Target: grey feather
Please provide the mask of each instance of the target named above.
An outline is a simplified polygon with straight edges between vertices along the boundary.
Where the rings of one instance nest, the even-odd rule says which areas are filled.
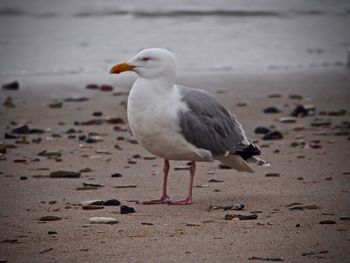
[[[189,109],[188,111],[179,111],[179,123],[182,134],[186,140],[194,145],[198,148],[209,150],[213,156],[224,155],[230,153],[234,153],[247,147],[249,143],[241,126],[234,115],[233,115],[212,95],[202,90],[186,88],[187,87],[178,86],[183,101],[185,102]]]

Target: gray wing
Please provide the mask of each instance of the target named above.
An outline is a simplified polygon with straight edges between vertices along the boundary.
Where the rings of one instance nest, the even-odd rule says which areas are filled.
[[[240,124],[232,114],[212,95],[202,90],[186,88],[187,87],[178,86],[183,101],[187,104],[189,111],[183,111],[179,112],[179,121],[181,132],[186,140],[199,148],[209,150],[213,156],[229,153],[234,153],[245,148],[250,144]]]

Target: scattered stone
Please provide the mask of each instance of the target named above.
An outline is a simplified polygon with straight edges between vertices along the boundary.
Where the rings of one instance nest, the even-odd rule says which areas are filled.
[[[328,119],[315,118],[313,121],[310,125],[314,127],[329,127],[332,123],[332,121]]]
[[[231,167],[221,163],[219,163],[218,167],[221,169],[233,169]]]
[[[92,224],[115,224],[119,223],[116,219],[108,217],[93,217],[89,219],[89,222]]]
[[[104,114],[100,111],[95,111],[95,113],[94,111],[92,115],[95,117],[99,117],[103,115]]]
[[[105,85],[101,85],[99,88],[100,91],[105,92],[110,92],[114,90],[114,89],[111,85],[103,84]]]
[[[97,190],[98,188],[97,187],[89,186],[84,186],[82,187],[77,187],[76,189],[77,191],[92,190]]]
[[[216,178],[208,180],[209,183],[221,183],[225,181],[221,179],[214,179]]]
[[[110,176],[113,178],[118,178],[122,177],[122,174],[118,173],[115,173]]]
[[[39,254],[43,254],[53,250],[53,248],[47,248],[49,249],[45,249],[39,252]]]
[[[320,207],[314,204],[308,205],[303,205],[300,203],[294,203],[296,205],[293,205],[293,203],[288,206],[286,207],[289,207],[289,210],[302,210],[309,209],[307,210],[316,209],[320,209]]]
[[[85,88],[91,90],[96,90],[100,87],[96,84],[87,84]]]
[[[19,137],[19,136],[14,134],[5,132],[4,137],[6,139],[18,139]]]
[[[113,96],[128,96],[129,95],[129,91],[117,91],[119,92],[115,92],[114,91]]]
[[[222,206],[218,205],[210,205],[208,209],[209,212],[214,210],[223,209],[224,211],[233,210],[237,211],[241,210],[246,206],[242,204],[233,204],[231,205],[226,205]]]
[[[2,240],[1,243],[18,243],[18,239],[12,238],[9,238]]]
[[[278,173],[267,173],[266,172],[265,177],[280,177],[280,174]]]
[[[332,179],[332,177],[330,176],[328,177],[326,177],[325,180],[327,181],[331,181]]]
[[[68,171],[62,170],[58,170],[60,171],[55,171],[50,173],[50,177],[53,178],[79,178],[81,174],[80,172]]]
[[[174,169],[175,171],[188,170],[190,169],[190,166],[184,165],[186,166],[178,166],[174,167]]]
[[[56,235],[59,234],[55,231],[48,231],[48,235]]]
[[[146,160],[154,160],[158,158],[154,156],[153,156],[144,156],[143,159]]]
[[[272,131],[264,135],[262,139],[265,140],[274,140],[283,139],[283,134],[281,132],[277,131]]]
[[[3,104],[3,106],[5,106],[7,108],[14,108],[16,107],[14,103],[13,102],[13,101],[11,97],[7,97]]]
[[[341,110],[333,111],[328,112],[328,116],[342,116],[346,115],[347,111],[343,109],[339,109]]]
[[[41,156],[49,158],[58,158],[62,156],[63,155],[59,152],[55,150],[45,150],[40,152],[39,151],[38,156]]]
[[[55,221],[62,220],[62,217],[56,216],[44,216],[38,219],[40,221]]]
[[[249,260],[253,260],[266,261],[284,261],[284,259],[283,258],[275,257],[261,257],[253,256],[247,259]]]
[[[296,94],[290,94],[289,97],[289,99],[298,100],[302,100],[303,98],[303,96]]]
[[[280,117],[279,120],[280,123],[294,123],[296,122],[296,118],[292,117]]]
[[[13,81],[15,82],[12,82],[5,84],[2,85],[2,89],[5,90],[11,90],[11,91],[15,90],[19,90],[19,83],[17,81]]]
[[[56,101],[54,102],[53,102],[49,104],[49,108],[55,109],[60,108],[62,108],[63,104],[64,103]]]
[[[235,105],[237,105],[237,107],[243,107],[247,106],[247,103],[245,102],[239,102]]]
[[[302,105],[297,105],[294,109],[290,114],[291,116],[296,117],[304,117],[308,115],[308,110]]]
[[[321,224],[336,224],[336,221],[332,220],[322,220],[318,223]]]
[[[283,96],[280,94],[274,93],[276,94],[270,94],[269,93],[268,98],[280,98]]]
[[[125,214],[134,213],[136,212],[134,208],[133,207],[125,206],[127,205],[122,205],[120,208],[120,214]]]
[[[84,182],[83,185],[85,187],[104,187],[104,185],[95,183]]]
[[[189,226],[191,227],[192,226],[200,226],[200,224],[191,223],[187,223],[184,225]]]
[[[292,129],[295,131],[301,131],[305,129],[305,127],[301,124],[297,124],[293,125]]]
[[[83,201],[79,203],[83,206],[93,205],[97,205],[98,207],[98,205],[102,206],[104,203],[104,201],[102,200],[86,200],[88,201]]]
[[[269,128],[261,126],[257,127],[256,127],[254,131],[256,134],[266,134],[270,132],[271,130]]]
[[[312,252],[306,252],[302,253],[302,256],[307,256],[321,254],[325,254],[330,252],[326,250],[323,251],[315,252],[310,251]]]
[[[246,215],[236,214],[226,214],[224,218],[226,220],[231,220],[235,218],[238,218],[240,220],[253,220],[257,219],[258,216],[255,214]]]
[[[350,216],[341,216],[338,218],[342,221],[350,221]]]
[[[110,124],[116,124],[114,125],[120,124],[124,124],[126,123],[125,120],[119,117],[107,117],[103,120],[107,123]]]
[[[82,173],[88,173],[92,171],[92,169],[88,167],[82,169],[80,169],[79,172]]]
[[[114,186],[114,188],[120,189],[131,188],[135,188],[138,186],[134,185],[121,185],[117,186]]]
[[[122,203],[121,202],[115,199],[110,199],[105,201],[102,203],[106,206],[118,206]]]
[[[84,210],[95,210],[104,209],[104,206],[98,205],[83,205],[82,208]]]
[[[29,126],[25,124],[26,125],[20,125],[13,129],[12,129],[11,133],[18,134],[30,134],[30,130]]]
[[[151,226],[155,224],[152,223],[144,222],[141,222],[141,225],[147,225]]]
[[[26,180],[29,179],[25,176],[22,176],[21,175],[20,180]]]
[[[268,114],[272,113],[273,114],[280,113],[281,111],[275,107],[273,106],[272,106],[265,108],[263,111],[263,112]]]
[[[79,97],[69,97],[65,99],[64,98],[64,102],[84,102],[89,100],[89,98],[87,97],[81,96]]]

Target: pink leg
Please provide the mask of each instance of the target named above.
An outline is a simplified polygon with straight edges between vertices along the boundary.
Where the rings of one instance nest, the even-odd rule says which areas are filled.
[[[169,161],[170,160],[164,160],[163,172],[164,174],[163,183],[162,194],[160,198],[155,200],[145,201],[141,202],[137,201],[138,204],[150,205],[151,204],[164,204],[168,203],[169,197],[167,194],[167,180],[170,166]]]
[[[194,178],[196,167],[195,161],[193,161],[191,162],[190,173],[190,183],[188,193],[188,195],[186,199],[177,201],[168,201],[168,204],[173,205],[185,205],[192,204],[192,190],[193,186]]]

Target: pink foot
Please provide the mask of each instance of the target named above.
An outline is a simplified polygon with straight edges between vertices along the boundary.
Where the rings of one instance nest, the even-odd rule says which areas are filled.
[[[169,196],[164,196],[166,197],[162,197],[159,199],[147,201],[141,201],[143,202],[137,201],[136,204],[139,204],[147,205],[160,204],[168,204],[169,200]]]
[[[189,205],[193,203],[192,200],[192,198],[185,198],[187,199],[176,201],[170,201],[170,199],[167,203],[170,205]]]

